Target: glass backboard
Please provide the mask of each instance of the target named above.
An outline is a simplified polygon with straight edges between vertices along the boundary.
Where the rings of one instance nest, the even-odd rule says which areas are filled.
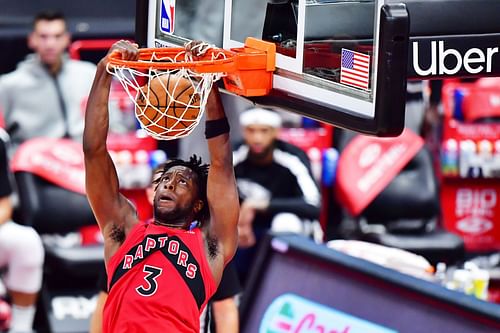
[[[304,0],[238,0],[185,2],[170,0],[139,0],[137,10],[138,42],[148,47],[178,46],[191,39],[199,37],[205,29],[220,29],[221,39],[214,43],[227,49],[242,47],[246,37],[255,37],[276,44],[276,70],[273,75],[273,88],[268,95],[250,98],[254,103],[264,106],[278,107],[338,126],[365,133],[386,136],[399,134],[404,126],[404,108],[406,81],[408,38],[408,19],[405,6],[398,4],[386,4],[386,0],[324,0],[320,1]],[[207,8],[200,13],[199,6]],[[186,3],[195,4],[191,8]]]

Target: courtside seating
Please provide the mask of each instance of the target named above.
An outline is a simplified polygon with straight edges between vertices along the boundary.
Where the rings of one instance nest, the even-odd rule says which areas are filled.
[[[439,262],[456,263],[465,258],[465,249],[463,240],[458,236],[442,229],[439,222],[440,208],[438,185],[433,169],[433,165],[430,151],[425,145],[403,169],[375,199],[357,216],[349,216],[345,211],[343,225],[349,225],[352,229],[348,237],[406,250],[423,256],[432,264]]]
[[[15,178],[18,188],[21,223],[32,226],[43,237],[46,253],[46,266],[49,272],[55,271],[67,279],[73,277],[96,277],[103,261],[103,246],[98,244],[86,246],[71,244],[63,241],[57,242],[58,238],[47,236],[64,235],[73,231],[78,236],[80,228],[86,226],[97,225],[86,197],[81,194],[70,191],[47,181],[31,173],[25,172],[15,172]]]

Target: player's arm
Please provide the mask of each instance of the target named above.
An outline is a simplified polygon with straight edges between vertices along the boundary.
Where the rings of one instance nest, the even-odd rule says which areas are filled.
[[[210,157],[211,158],[207,184],[207,196],[211,218],[210,227],[210,234],[216,238],[218,242],[224,263],[227,263],[233,256],[237,247],[237,226],[239,210],[239,202],[232,160],[232,154],[229,135],[229,128],[217,87],[214,87],[208,99],[206,113],[206,133]]]
[[[135,210],[125,197],[119,193],[119,183],[115,167],[107,150],[106,143],[109,124],[108,101],[112,76],[105,70],[108,60],[107,56],[99,62],[93,84],[90,92],[86,110],[83,142],[84,158],[85,162],[86,190],[89,202],[106,241],[113,240],[110,236],[114,226],[118,227],[126,233],[137,221]],[[128,42],[121,41],[114,44],[107,55],[117,51],[121,53],[123,59],[137,59],[137,48]],[[108,258],[112,253],[105,254]]]

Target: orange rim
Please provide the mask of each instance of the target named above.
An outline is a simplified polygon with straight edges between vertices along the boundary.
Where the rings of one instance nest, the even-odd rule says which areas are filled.
[[[179,61],[175,59],[181,52],[185,52],[185,48],[147,48],[139,49],[139,60],[135,61],[121,60],[119,51],[112,53],[109,57],[109,65],[113,67],[125,67],[139,70],[150,69],[156,69],[163,70],[187,68],[191,69],[197,72],[226,72],[231,71],[234,66],[234,52],[218,48],[208,50],[205,55],[194,61]],[[213,55],[220,55],[221,59],[212,59]],[[151,60],[153,56],[160,60],[154,61]]]
[[[182,61],[185,59],[175,59],[180,53],[185,52],[184,48],[177,47],[171,48],[144,48],[139,50],[139,61],[122,60],[119,53],[112,53],[109,57],[109,63],[110,67],[135,69],[143,72],[152,69],[167,70],[188,68],[197,73],[225,73],[224,80],[226,89],[239,95],[246,96],[260,96],[268,94],[272,88],[273,73],[275,69],[276,44],[248,36],[245,42],[245,46],[228,50],[218,48],[210,49],[200,58],[193,61]],[[154,56],[159,60],[150,60]]]

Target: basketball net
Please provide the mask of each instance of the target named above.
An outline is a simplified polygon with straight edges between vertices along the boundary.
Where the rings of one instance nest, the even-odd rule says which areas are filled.
[[[107,71],[117,79],[135,105],[135,115],[142,128],[150,135],[156,139],[163,140],[177,139],[188,135],[199,123],[203,115],[213,83],[223,77],[225,73],[216,72],[200,73],[196,72],[192,69],[180,66],[172,69],[157,69],[152,66],[145,70],[114,65],[108,66]],[[192,88],[191,98],[180,100],[182,94],[180,90],[186,87],[178,88],[179,80],[174,80],[175,84],[167,86],[163,80],[156,80],[161,84],[161,88],[167,96],[164,103],[151,103],[156,99],[151,95],[156,94],[151,88],[151,82],[165,75],[169,75],[178,78],[182,77],[188,81]],[[170,62],[174,63],[193,62],[193,53],[197,56],[204,54],[213,47],[205,42],[192,47],[191,52],[182,51],[173,56],[159,56],[153,51],[151,58],[143,61],[147,63]],[[211,56],[212,60],[227,58],[223,52],[213,52]],[[168,112],[170,108],[175,108],[175,112]],[[194,119],[192,114],[198,114]]]

